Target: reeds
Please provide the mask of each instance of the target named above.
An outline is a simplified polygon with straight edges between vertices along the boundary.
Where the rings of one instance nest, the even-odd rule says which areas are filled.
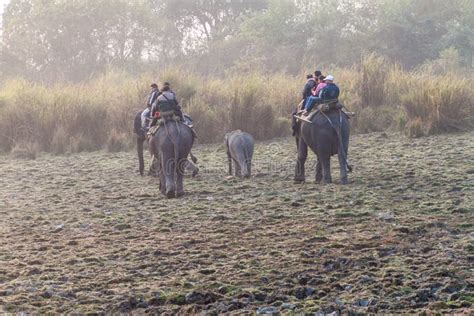
[[[125,72],[113,70],[84,84],[58,84],[54,86],[44,86],[21,80],[8,80],[0,89],[0,151],[7,152],[15,148],[18,153],[24,148],[46,151],[58,154],[105,149],[111,151],[126,150],[133,146],[133,119],[138,110],[143,110],[150,83],[168,81],[177,94],[183,109],[193,117],[200,142],[220,142],[226,132],[236,129],[247,131],[258,140],[290,135],[290,114],[301,98],[301,91],[306,79],[282,74],[267,75],[260,73],[238,74],[224,79],[200,77],[177,68],[167,70],[157,75],[147,74],[135,79]],[[368,55],[360,64],[348,69],[334,69],[325,71],[334,75],[341,90],[340,98],[349,109],[358,113],[352,121],[353,132],[367,132],[389,130],[405,130],[407,135],[413,137],[446,132],[474,129],[474,83],[472,79],[464,78],[458,73],[438,75],[421,70],[408,72],[376,55]]]

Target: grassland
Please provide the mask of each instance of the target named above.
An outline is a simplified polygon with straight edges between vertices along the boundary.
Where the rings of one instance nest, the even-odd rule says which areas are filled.
[[[171,83],[185,112],[192,116],[201,141],[207,143],[220,142],[225,132],[241,129],[251,133],[258,141],[291,135],[290,124],[291,113],[301,99],[301,91],[305,82],[304,75],[295,76],[282,73],[269,74],[256,72],[230,74],[224,78],[210,78],[178,68],[173,68],[157,73],[150,73],[137,77],[122,71],[112,71],[78,84],[60,83],[51,86],[19,80],[9,80],[0,85],[0,152],[28,152],[32,154],[42,151],[58,154],[91,151],[106,149],[112,152],[130,149],[133,144],[131,135],[133,119],[138,110],[143,110],[150,83],[155,81],[161,84],[166,81]],[[352,130],[356,133],[391,131],[403,132],[412,138],[451,132],[474,131],[474,80],[471,73],[456,71],[435,72],[429,68],[409,71],[389,62],[381,56],[368,55],[351,68],[322,69],[327,74],[332,73],[341,89],[340,100],[352,111],[358,112],[352,123]]]
[[[306,184],[294,185],[292,181],[295,155],[294,140],[286,138],[257,143],[254,176],[246,181],[225,175],[225,151],[222,145],[200,145],[194,150],[200,161],[201,174],[197,178],[185,180],[186,196],[177,200],[167,200],[158,193],[156,178],[138,177],[134,152],[107,153],[97,152],[63,156],[40,155],[35,161],[2,156],[0,160],[0,311],[39,313],[99,313],[103,312],[146,313],[251,313],[266,311],[321,313],[346,312],[408,313],[427,311],[473,314],[474,294],[473,262],[474,258],[474,134],[470,132],[409,139],[399,134],[374,133],[354,136],[350,148],[350,159],[355,168],[348,186],[315,184],[311,173]],[[338,179],[336,168],[332,178]]]

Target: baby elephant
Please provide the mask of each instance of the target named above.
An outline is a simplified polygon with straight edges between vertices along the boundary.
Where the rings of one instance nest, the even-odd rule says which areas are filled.
[[[236,130],[225,135],[225,140],[227,151],[228,160],[229,168],[229,174],[232,175],[232,159],[235,165],[235,176],[243,176],[247,178],[251,176],[251,162],[253,154],[254,146],[254,141],[253,137],[249,134],[240,130]]]

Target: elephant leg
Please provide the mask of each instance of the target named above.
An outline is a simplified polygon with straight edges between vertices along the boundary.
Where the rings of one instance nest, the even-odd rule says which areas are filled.
[[[139,172],[142,177],[144,174],[144,162],[143,149],[144,139],[140,137],[137,137],[137,151],[139,163]]]
[[[321,183],[322,177],[322,165],[320,160],[318,157],[316,167],[316,177],[315,179],[316,183]]]
[[[307,144],[300,137],[298,145],[298,154],[297,161],[295,169],[295,176],[294,181],[296,182],[300,182],[300,183],[305,181],[305,163],[307,158],[308,148]]]
[[[184,195],[184,191],[183,178],[184,178],[183,174],[180,169],[177,174],[176,189],[176,197],[179,197]]]
[[[232,159],[229,152],[227,152],[228,162],[228,174],[232,176]]]
[[[163,173],[161,173],[159,177],[159,186],[160,192],[164,195],[166,195],[166,183],[165,178]]]
[[[189,153],[191,161],[195,164],[196,164],[198,160],[197,159],[192,153],[192,152]]]
[[[246,160],[244,159],[240,161],[241,169],[242,170],[241,172],[243,177],[248,178],[250,177],[249,162]]]
[[[159,164],[159,160],[154,156],[152,156],[152,157],[149,168],[148,175],[155,177],[157,176],[159,168],[160,168]]]
[[[237,177],[241,177],[242,175],[242,171],[241,166],[239,162],[240,161],[238,161],[234,159],[233,162],[234,160],[235,170],[235,174]]]
[[[322,178],[323,176],[322,182],[325,184],[332,183],[331,173],[330,166],[330,155],[328,154],[324,154],[326,155],[321,155],[322,173]]]
[[[244,176],[248,178],[252,175],[251,174],[252,164],[250,159],[249,158],[246,162],[246,166],[247,174]]]
[[[183,170],[183,174],[185,170],[192,172],[192,176],[193,178],[198,175],[199,169],[199,168],[190,161],[188,160],[186,160],[185,164],[185,168]]]
[[[163,163],[162,167],[164,175],[166,188],[166,197],[171,198],[175,197],[175,180],[174,176],[175,172],[175,164],[174,159],[169,158],[171,159],[162,159]]]
[[[339,150],[338,157],[340,169],[340,174],[341,184],[347,184],[348,182],[348,176],[346,159],[345,155],[343,151],[345,149],[341,148]]]
[[[161,162],[158,158],[157,161],[157,173],[159,181],[159,186],[160,192],[164,195],[166,195],[166,183],[164,174],[164,170],[162,167]]]

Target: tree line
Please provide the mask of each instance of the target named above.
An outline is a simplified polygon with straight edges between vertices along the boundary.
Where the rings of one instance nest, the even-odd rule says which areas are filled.
[[[412,69],[441,57],[455,58],[460,67],[472,69],[474,45],[474,5],[468,0],[241,0],[11,0],[4,12],[0,46],[0,78],[19,77],[50,83],[65,81],[76,82],[87,80],[111,68],[123,69],[133,74],[165,68],[175,65],[206,75],[219,76],[229,73],[259,71],[267,72],[285,72],[293,75],[316,67],[349,66],[359,61],[363,54],[375,52],[408,69]]]

